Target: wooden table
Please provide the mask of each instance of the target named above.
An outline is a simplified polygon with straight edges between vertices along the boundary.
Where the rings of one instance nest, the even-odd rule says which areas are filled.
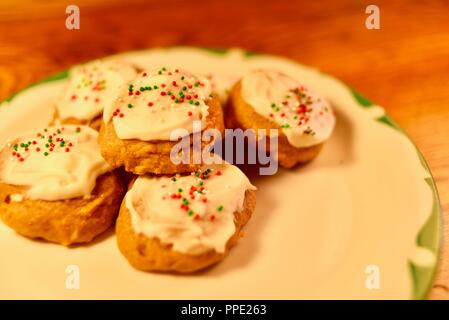
[[[341,79],[383,106],[416,143],[429,163],[437,183],[442,205],[446,213],[445,248],[440,261],[439,270],[430,298],[449,298],[449,131],[449,5],[442,1],[429,1],[425,4],[418,1],[374,1],[380,8],[381,30],[369,30],[365,28],[365,9],[368,4],[350,0],[340,1],[270,1],[253,1],[229,0],[221,2],[205,1],[147,1],[129,0],[122,4],[117,0],[75,1],[81,9],[81,29],[69,31],[65,27],[65,1],[31,1],[3,0],[0,6],[0,100],[41,78],[69,67],[73,64],[126,50],[169,45],[193,45],[213,47],[241,47],[245,49],[286,56],[316,67]]]

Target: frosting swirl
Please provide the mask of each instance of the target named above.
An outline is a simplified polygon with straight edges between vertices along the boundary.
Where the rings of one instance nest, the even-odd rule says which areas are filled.
[[[234,212],[242,209],[246,190],[255,189],[244,174],[235,166],[226,163],[222,165],[207,166],[189,176],[157,177],[142,176],[138,178],[126,196],[126,206],[130,213],[133,227],[136,233],[141,233],[150,238],[158,238],[162,243],[172,244],[175,251],[191,254],[199,254],[212,249],[220,253],[225,251],[227,242],[235,231]]]
[[[117,136],[122,139],[138,139],[143,141],[160,140],[170,140],[170,133],[176,129],[186,129],[188,133],[193,133],[193,121],[200,120],[204,129],[208,108],[206,102],[211,98],[211,85],[205,77],[196,77],[178,69],[170,70],[163,68],[159,70],[143,72],[126,87],[114,105],[105,109],[103,122],[107,123],[112,120]]]
[[[335,126],[335,117],[329,103],[310,89],[301,84],[296,80],[286,75],[276,71],[266,70],[257,70],[249,73],[242,78],[241,87],[242,98],[259,114],[269,119],[279,125],[282,131],[286,136],[290,144],[298,148],[312,146],[323,142],[329,138]]]
[[[90,195],[95,186],[97,177],[109,171],[110,167],[101,156],[97,140],[97,132],[86,126],[67,125],[62,127],[53,127],[46,129],[39,133],[26,135],[11,140],[0,149],[0,181],[9,184],[28,187],[24,195],[27,199],[38,199],[51,201],[91,196]]]
[[[99,60],[81,66],[77,66],[70,70],[70,77],[69,82],[64,93],[57,103],[56,107],[60,118],[64,119],[69,118],[74,118],[82,120],[90,120],[102,114],[104,108],[112,104],[116,98],[120,87],[135,77],[137,73],[131,65],[120,61],[112,61],[104,62]]]

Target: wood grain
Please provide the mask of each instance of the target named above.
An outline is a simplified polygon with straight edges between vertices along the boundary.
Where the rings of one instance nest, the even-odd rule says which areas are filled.
[[[449,213],[449,6],[447,1],[374,1],[381,9],[381,30],[367,30],[364,25],[366,16],[365,9],[369,3],[364,1],[252,1],[230,0],[221,2],[211,1],[126,1],[76,1],[81,10],[81,30],[68,31],[65,27],[65,1],[23,1],[3,0],[0,6],[0,100],[44,77],[67,68],[73,64],[126,50],[169,45],[193,45],[213,47],[240,47],[250,50],[286,56],[316,67],[343,80],[386,108],[388,112],[413,139],[428,161],[436,180],[444,212]],[[449,216],[446,215],[444,233],[446,239],[437,277],[430,298],[449,299]]]

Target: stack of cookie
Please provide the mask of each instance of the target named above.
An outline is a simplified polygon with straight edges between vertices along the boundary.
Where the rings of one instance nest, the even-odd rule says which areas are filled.
[[[201,133],[210,128],[221,134],[224,130],[223,109],[210,81],[206,78],[178,69],[141,70],[125,62],[113,61],[96,61],[72,69],[66,89],[56,104],[55,113],[50,127],[39,132],[12,138],[0,151],[0,215],[4,222],[22,235],[67,245],[89,242],[116,222],[117,243],[121,252],[135,268],[147,271],[190,273],[203,269],[222,260],[239,239],[243,228],[255,209],[255,188],[240,169],[224,161],[208,149],[214,138],[204,139]],[[260,70],[250,72],[234,85],[228,101],[226,119],[227,126],[248,129],[276,129],[279,140],[277,159],[280,165],[289,168],[314,159],[334,128],[335,118],[328,102],[292,78],[275,71]],[[204,160],[204,154],[214,157],[213,165]]]
[[[162,68],[142,72],[121,91],[115,103],[104,110],[103,123],[98,137],[104,159],[114,168],[123,167],[126,171],[140,176],[132,179],[128,192],[122,204],[116,227],[118,247],[133,266],[141,270],[191,272],[202,269],[221,260],[237,241],[242,227],[247,223],[255,207],[254,188],[244,174],[235,166],[228,164],[205,165],[201,159],[193,161],[195,151],[202,154],[207,145],[202,139],[197,151],[190,142],[205,129],[213,128],[222,132],[224,128],[222,110],[218,98],[213,94],[208,80],[177,69]],[[172,136],[177,129],[180,133],[178,138],[187,142],[188,161],[177,163],[173,157],[172,151],[177,143]],[[196,132],[194,122],[200,124]]]

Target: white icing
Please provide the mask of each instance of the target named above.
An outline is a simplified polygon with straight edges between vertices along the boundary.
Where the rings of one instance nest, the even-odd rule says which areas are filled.
[[[160,140],[170,140],[170,135],[174,129],[185,129],[189,134],[194,132],[193,121],[200,120],[204,129],[208,110],[206,102],[210,99],[211,91],[211,85],[205,77],[197,77],[176,69],[170,70],[163,69],[143,72],[125,88],[121,89],[121,95],[114,105],[105,109],[104,120],[107,124],[112,119],[117,136],[122,139],[138,139],[143,141]]]
[[[240,78],[238,75],[218,74],[213,73],[215,74],[209,74],[207,77],[211,83],[212,88],[213,92],[217,92],[220,98],[221,103],[225,107],[229,96],[230,90],[233,86]]]
[[[242,86],[241,90],[242,98],[259,114],[273,121],[278,124],[292,146],[299,148],[312,146],[324,142],[330,137],[335,125],[335,117],[329,103],[323,98],[291,77],[276,71],[264,70],[256,70],[245,75],[242,79]]]
[[[71,69],[69,82],[65,91],[56,106],[60,118],[64,119],[69,118],[74,118],[82,120],[91,120],[100,115],[105,107],[109,106],[115,101],[120,87],[135,77],[137,73],[134,68],[130,65],[120,61],[110,61],[106,62],[100,61],[95,61],[88,64],[77,66]]]
[[[207,166],[200,171],[203,172],[208,168],[212,169],[208,179],[202,179],[204,189],[201,194],[196,191],[190,194],[191,186],[199,187],[199,178],[193,173],[187,176],[177,177],[175,181],[168,177],[156,177],[142,176],[138,178],[126,196],[126,205],[131,215],[132,225],[136,233],[141,233],[150,238],[158,238],[163,244],[172,244],[175,251],[191,254],[199,254],[211,250],[221,253],[225,251],[226,243],[235,232],[234,212],[242,209],[246,190],[255,189],[241,170],[234,166],[226,163],[222,165]],[[181,208],[184,197],[188,200],[188,208]],[[173,198],[173,195],[181,194],[181,198]],[[183,192],[178,192],[180,187]]]
[[[111,169],[101,156],[97,140],[97,132],[86,126],[67,125],[62,127],[51,127],[40,133],[26,135],[13,139],[0,149],[0,181],[8,184],[28,187],[24,195],[27,199],[40,199],[50,201],[68,199],[79,197],[88,197],[94,189],[97,177]],[[51,135],[51,142],[48,141]]]

